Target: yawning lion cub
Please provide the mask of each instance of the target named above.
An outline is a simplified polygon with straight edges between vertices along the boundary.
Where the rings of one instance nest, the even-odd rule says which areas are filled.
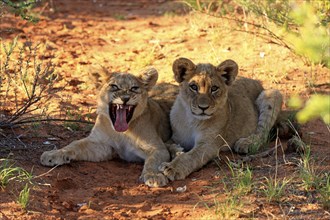
[[[170,99],[165,100],[157,97],[152,98],[148,97],[148,93],[155,84],[158,78],[158,74],[156,70],[152,68],[145,71],[138,76],[127,73],[112,73],[109,80],[102,88],[99,95],[98,104],[98,115],[94,126],[89,136],[80,140],[74,141],[70,144],[62,149],[49,151],[43,153],[40,160],[43,165],[49,166],[60,165],[68,163],[72,160],[101,161],[111,159],[116,152],[121,158],[127,161],[144,161],[144,167],[141,177],[145,184],[151,187],[165,186],[168,182],[168,178],[158,171],[159,164],[170,161],[170,156],[164,142],[170,138],[171,132],[169,118],[169,112],[174,100],[174,96]]]

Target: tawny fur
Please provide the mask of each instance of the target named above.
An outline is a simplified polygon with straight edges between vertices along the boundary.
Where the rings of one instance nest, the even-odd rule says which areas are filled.
[[[183,179],[194,171],[199,169],[211,160],[217,157],[219,152],[232,148],[239,153],[248,153],[252,143],[257,149],[265,143],[264,136],[274,124],[282,104],[282,97],[279,91],[275,90],[264,90],[260,82],[247,78],[236,79],[238,68],[237,64],[231,60],[227,60],[217,66],[209,64],[200,64],[196,65],[188,59],[184,58],[179,58],[173,64],[173,69],[175,78],[180,84],[180,91],[178,96],[171,111],[170,116],[173,133],[172,139],[176,143],[183,147],[186,152],[178,155],[172,162],[164,162],[159,168],[170,180]]]
[[[170,161],[170,156],[164,142],[170,138],[171,132],[169,118],[169,112],[174,100],[175,94],[167,95],[171,92],[175,91],[160,86],[156,86],[155,90],[151,90],[157,81],[158,75],[157,71],[152,68],[137,76],[127,73],[114,73],[110,75],[110,79],[102,88],[99,95],[98,104],[98,115],[94,126],[89,136],[80,140],[74,141],[67,146],[61,149],[44,152],[41,156],[40,160],[43,165],[49,166],[60,165],[69,163],[73,160],[80,160],[97,162],[112,159],[115,154],[127,161],[144,161],[144,167],[141,176],[142,181],[147,185],[151,187],[165,186],[168,182],[168,178],[158,171],[159,164]],[[118,102],[123,102],[125,96],[128,100],[127,104],[132,105],[136,105],[132,119],[128,122],[128,129],[124,132],[117,132],[109,116],[109,103]],[[148,92],[153,93],[152,98],[148,96]]]

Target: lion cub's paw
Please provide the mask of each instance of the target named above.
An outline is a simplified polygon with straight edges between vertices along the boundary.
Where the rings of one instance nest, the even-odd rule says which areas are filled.
[[[67,153],[60,150],[53,150],[51,151],[47,151],[42,154],[40,158],[40,161],[42,165],[47,166],[52,166],[65,164],[70,163],[71,160],[70,155],[67,154]]]
[[[142,174],[140,178],[147,186],[152,187],[161,187],[167,185],[169,181],[168,178],[161,173],[144,173],[146,174]]]
[[[172,160],[181,154],[185,153],[184,152],[184,150],[180,145],[176,144],[166,144],[166,146],[169,152],[170,152],[171,158]]]
[[[235,142],[234,148],[235,152],[243,154],[248,154],[246,153],[254,152],[258,150],[262,144],[262,140],[261,139],[258,135],[253,134],[245,138],[241,138]]]
[[[166,177],[172,181],[177,180],[183,179],[187,176],[183,173],[183,170],[177,169],[174,165],[173,163],[169,162],[163,162],[159,167],[159,171],[163,173]]]

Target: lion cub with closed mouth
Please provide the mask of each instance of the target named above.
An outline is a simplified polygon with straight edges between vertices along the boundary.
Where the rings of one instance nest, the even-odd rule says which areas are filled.
[[[265,90],[259,81],[243,77],[236,79],[238,72],[238,65],[232,60],[226,60],[217,66],[207,63],[195,64],[190,60],[186,58],[180,58],[174,61],[173,66],[174,77],[180,85],[180,91],[171,110],[170,116],[173,133],[172,140],[181,146],[186,152],[179,155],[170,162],[163,162],[159,169],[171,180],[183,179],[193,172],[199,169],[211,160],[216,158],[220,151],[230,148],[234,149],[237,153],[249,153],[253,146],[255,151],[266,142],[265,138],[274,124],[281,109],[282,101],[282,96],[278,90]]]
[[[80,160],[97,162],[112,159],[116,153],[121,158],[130,162],[140,162],[144,161],[144,166],[140,179],[147,185],[151,187],[159,187],[168,184],[168,178],[158,171],[159,164],[170,161],[170,155],[164,143],[171,135],[171,131],[169,119],[169,112],[174,100],[174,96],[167,96],[173,99],[152,98],[147,95],[156,83],[158,77],[158,73],[153,67],[143,72],[137,76],[127,73],[112,73],[107,84],[102,87],[99,96],[96,122],[89,136],[80,140],[74,141],[62,149],[43,152],[40,159],[42,165],[49,166],[61,165],[69,163],[73,160]]]

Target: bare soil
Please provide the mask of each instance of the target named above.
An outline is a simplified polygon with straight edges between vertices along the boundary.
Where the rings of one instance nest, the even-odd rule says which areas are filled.
[[[40,43],[39,60],[52,60],[60,79],[56,86],[63,89],[50,100],[51,107],[65,115],[68,111],[95,119],[97,88],[90,82],[94,66],[101,65],[112,71],[135,72],[146,66],[151,65],[157,68],[160,74],[160,82],[174,83],[170,66],[176,57],[186,57],[198,62],[210,62],[215,64],[229,58],[234,60],[240,65],[240,75],[261,80],[266,88],[277,88],[284,94],[285,104],[291,95],[298,94],[306,98],[315,92],[329,94],[329,69],[319,66],[308,66],[288,50],[271,42],[246,32],[236,31],[236,23],[230,20],[215,18],[204,14],[191,12],[183,5],[174,1],[156,0],[121,1],[89,0],[72,1],[59,0],[46,2],[36,9],[41,19],[38,23],[32,24],[10,14],[5,14],[0,21],[0,36],[4,43],[9,43],[18,33],[22,42]],[[222,160],[210,163],[200,170],[191,174],[186,180],[171,182],[168,186],[161,188],[149,188],[138,181],[143,165],[116,160],[97,163],[85,162],[76,162],[50,170],[39,163],[39,157],[43,151],[63,147],[72,141],[88,135],[91,125],[79,124],[77,130],[67,129],[68,125],[52,122],[1,131],[0,158],[11,158],[19,166],[32,173],[34,177],[27,209],[22,209],[16,201],[23,184],[14,181],[0,191],[0,219],[210,219],[224,219],[217,207],[217,201],[223,202],[229,194],[225,189],[224,184],[231,174],[224,158],[237,159],[238,155],[221,155]],[[249,219],[330,219],[330,214],[321,204],[314,188],[306,192],[301,186],[297,164],[300,157],[298,153],[281,150],[276,154],[250,162],[254,182],[259,183],[264,181],[264,177],[274,177],[277,166],[279,179],[293,178],[280,202],[268,202],[260,190],[254,190],[247,195],[239,198],[243,204],[236,218]],[[311,145],[312,157],[316,158],[315,169],[319,172],[330,172],[330,132],[322,120],[315,120],[302,126],[303,138]],[[185,186],[187,191],[180,192],[176,189]],[[255,31],[254,26],[247,26],[249,31]],[[283,149],[287,143],[282,140]],[[232,16],[241,16],[237,13]]]

